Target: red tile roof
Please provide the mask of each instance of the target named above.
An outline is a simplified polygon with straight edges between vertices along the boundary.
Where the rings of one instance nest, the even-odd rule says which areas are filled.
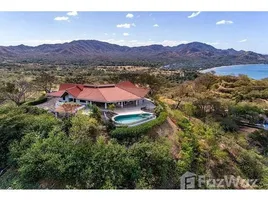
[[[83,89],[83,85],[81,84],[68,83],[64,83],[60,85],[59,88],[59,92],[60,90],[64,90],[77,86],[81,88],[79,89]]]
[[[143,97],[147,95],[149,91],[149,89],[148,88],[144,88],[138,87],[129,81],[125,81],[121,82],[115,85],[118,87],[134,94],[138,96]]]
[[[66,92],[64,90],[60,90],[58,91],[49,93],[48,95],[51,96],[56,97],[60,97]]]
[[[92,85],[84,84],[86,85],[76,84],[61,84],[58,92],[55,92],[48,94],[49,96],[60,97],[65,93],[71,94],[73,96],[78,99],[93,101],[100,102],[113,102],[128,101],[141,99],[147,95],[149,91],[149,89],[141,88],[128,81],[124,81],[119,83],[115,85],[111,84],[107,85]]]
[[[120,83],[116,84],[116,86],[127,87],[131,88],[136,87],[132,82],[128,81],[121,81],[123,82],[118,82]]]
[[[81,105],[77,104],[70,104],[64,103],[63,105],[59,106],[55,109],[56,112],[61,113],[75,113],[77,108],[81,107]]]
[[[77,86],[74,86],[76,87],[72,87],[66,90],[67,93],[72,95],[73,97],[77,97],[80,93],[80,92],[84,90],[79,88],[81,87]]]

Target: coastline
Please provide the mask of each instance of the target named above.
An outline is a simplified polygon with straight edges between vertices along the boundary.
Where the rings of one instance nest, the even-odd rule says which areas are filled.
[[[199,70],[200,73],[206,73],[210,72],[215,71],[215,75],[221,76],[230,75],[237,76],[241,74],[248,76],[248,77],[256,80],[260,80],[266,78],[268,78],[268,64],[247,64],[243,65],[231,65],[227,66],[215,67],[203,70]]]
[[[239,64],[235,65],[232,65],[220,66],[206,69],[200,70],[197,72],[203,73],[210,72],[214,70],[214,69],[225,68],[233,67],[240,66],[255,65],[268,65],[268,64]]]

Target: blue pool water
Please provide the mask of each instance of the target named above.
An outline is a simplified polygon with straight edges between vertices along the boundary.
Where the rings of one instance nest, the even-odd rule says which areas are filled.
[[[239,65],[225,66],[212,68],[200,71],[203,72],[208,72],[215,71],[217,75],[233,75],[238,76],[236,75],[242,74],[246,75],[251,78],[259,80],[259,79],[268,78],[268,65],[266,64],[250,64],[246,65]]]
[[[152,114],[148,113],[142,113],[140,114],[135,114],[121,115],[115,116],[113,119],[116,123],[125,124],[125,125],[130,124],[141,121],[145,119],[147,119],[153,116]]]

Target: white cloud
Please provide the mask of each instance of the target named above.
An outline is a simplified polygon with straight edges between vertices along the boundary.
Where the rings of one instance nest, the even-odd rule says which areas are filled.
[[[129,36],[129,33],[123,33],[123,36]]]
[[[134,27],[136,27],[135,23],[130,24]]]
[[[153,27],[159,27],[159,25],[158,24],[154,24]]]
[[[120,45],[126,45],[125,42],[125,40],[118,40],[112,39],[109,39],[105,40],[99,40],[101,41],[110,43]]]
[[[133,18],[135,16],[133,14],[129,13],[126,15],[126,18]]]
[[[77,16],[78,15],[77,11],[70,11],[72,12],[68,12],[67,15],[70,16]]]
[[[229,24],[233,24],[233,21],[227,20],[223,20],[216,22],[216,25],[220,25]]]
[[[59,44],[73,41],[71,40],[63,40],[57,39],[51,40],[47,39],[41,40],[43,39],[35,39],[33,40],[23,40],[11,41],[9,45],[17,45],[22,44],[30,46],[37,46],[43,44]]]
[[[205,42],[206,44],[214,46],[215,45],[219,45],[221,43],[217,42]]]
[[[162,44],[164,46],[176,46],[180,44],[185,44],[190,42],[188,41],[181,41],[169,40],[165,40],[157,44]]]
[[[194,12],[189,16],[187,17],[189,18],[193,18],[197,16],[202,12],[200,11],[196,12]]]
[[[157,41],[149,40],[145,41],[131,40],[123,40],[110,39],[106,40],[100,40],[102,41],[114,44],[118,44],[119,45],[133,47],[142,46],[146,46],[150,45],[155,44],[166,46],[176,46],[182,44],[189,43],[189,41],[180,41],[166,40],[158,42]]]
[[[115,26],[118,28],[129,28],[133,25],[131,24],[126,23],[124,24],[119,24]]]
[[[63,16],[59,17],[55,17],[54,20],[59,21],[66,21],[70,18],[69,17]]]
[[[238,41],[238,42],[242,43],[247,41],[247,39],[245,39]]]
[[[143,41],[135,40],[125,40],[121,39],[117,40],[113,38],[108,39],[104,39],[94,38],[97,40],[114,44],[118,44],[118,45],[134,47],[141,46],[146,46],[150,45],[155,44],[166,46],[176,46],[180,44],[190,43],[189,42],[189,41],[169,40],[157,41],[149,40]],[[17,45],[22,44],[32,46],[37,46],[43,44],[56,44],[70,42],[74,40],[86,40],[89,38],[87,37],[80,37],[82,38],[62,39],[41,39],[13,41],[9,42],[8,45]],[[123,34],[127,34],[124,36],[129,36],[128,32]]]

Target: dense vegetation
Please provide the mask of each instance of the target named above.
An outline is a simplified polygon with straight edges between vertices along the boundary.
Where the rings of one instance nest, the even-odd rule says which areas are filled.
[[[180,176],[188,171],[213,178],[221,178],[225,175],[233,175],[248,179],[258,179],[256,188],[267,188],[268,174],[267,156],[268,132],[259,128],[256,124],[261,124],[267,119],[268,111],[267,97],[268,80],[252,80],[245,76],[223,76],[219,77],[212,74],[201,75],[194,71],[173,71],[147,68],[123,67],[111,68],[105,67],[91,68],[74,66],[70,67],[56,66],[6,66],[1,68],[0,82],[2,87],[0,110],[0,188],[13,188],[17,189],[28,188],[100,189],[120,189],[131,188],[135,189],[180,188]],[[94,83],[109,83],[127,79],[143,86],[149,86],[152,90],[150,96],[157,104],[155,111],[158,117],[152,121],[136,127],[126,128],[116,128],[109,123],[105,124],[100,118],[100,111],[95,106],[93,114],[89,116],[80,114],[58,118],[52,114],[34,106],[47,100],[43,95],[54,88],[61,82]],[[238,188],[245,188],[242,184]],[[209,185],[202,188],[210,188]]]

